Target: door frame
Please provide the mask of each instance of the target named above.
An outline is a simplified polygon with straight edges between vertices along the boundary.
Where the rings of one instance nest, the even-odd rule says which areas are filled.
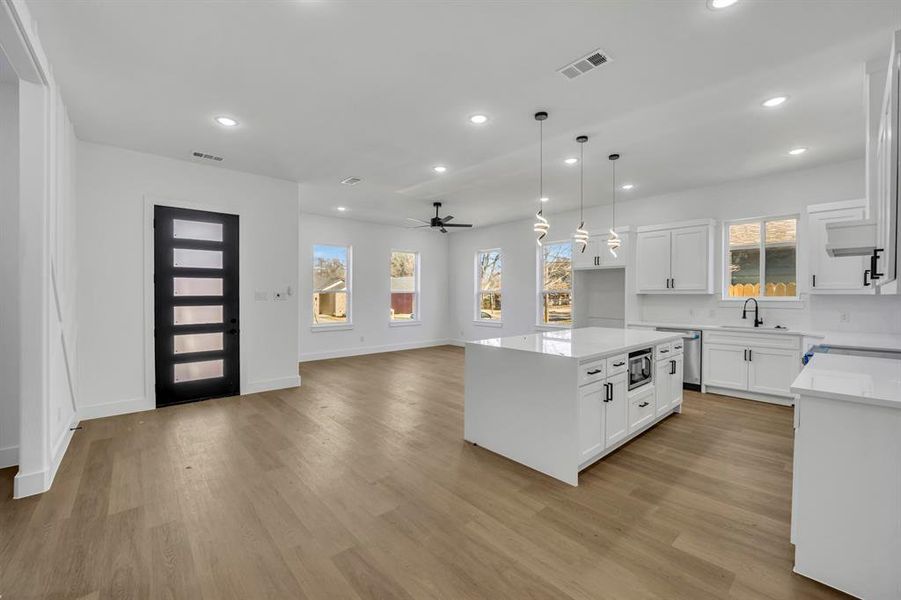
[[[246,332],[250,331],[252,320],[245,320],[248,303],[246,278],[241,276],[245,269],[246,258],[245,229],[242,211],[233,207],[203,202],[195,202],[144,194],[144,217],[143,221],[144,255],[144,365],[144,396],[138,410],[156,410],[155,384],[156,380],[154,322],[155,324],[155,291],[153,278],[154,270],[154,233],[153,222],[155,205],[235,215],[239,217],[238,234],[239,246],[238,250],[239,304],[242,308],[241,331],[242,342],[244,341]],[[247,395],[246,350],[246,343],[240,343],[239,350],[240,395]]]

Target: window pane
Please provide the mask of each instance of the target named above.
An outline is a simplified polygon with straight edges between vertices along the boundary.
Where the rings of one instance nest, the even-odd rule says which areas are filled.
[[[729,227],[729,244],[730,248],[738,248],[759,247],[760,243],[761,225],[759,222],[750,223],[732,224]]]
[[[415,292],[416,280],[415,274],[416,264],[416,254],[411,252],[392,252],[390,270],[390,292],[398,292],[411,293]]]
[[[494,292],[480,293],[479,306],[479,319],[484,320],[501,320],[501,294]]]
[[[313,281],[314,289],[329,292],[343,292],[347,290],[347,284],[346,280],[347,270],[348,247],[316,245],[313,248]]]
[[[322,292],[313,294],[313,314],[314,324],[347,323],[347,294],[344,292]]]
[[[223,267],[223,255],[222,251],[215,251],[179,248],[173,248],[173,264],[175,267],[220,269]]]
[[[187,363],[176,363],[174,366],[174,379],[175,383],[222,377],[224,374],[224,359],[217,359],[215,360]]]
[[[219,242],[223,241],[223,225],[220,223],[210,223],[175,219],[173,222],[173,237],[180,239],[187,239],[211,241]]]
[[[416,318],[415,314],[416,294],[411,292],[391,292],[391,320],[413,320]]]
[[[774,297],[792,297],[797,295],[796,270],[797,261],[796,252],[796,218],[774,221],[767,221],[765,226],[766,230],[764,295]]]
[[[560,243],[545,245],[543,249],[544,263],[543,268],[544,290],[558,290],[563,291],[571,289],[572,285],[572,273],[571,269],[572,253],[572,245],[568,242]]]
[[[572,298],[571,293],[565,292],[550,292],[542,295],[543,300],[542,307],[542,322],[551,324],[568,325],[572,323]]]
[[[219,332],[217,333],[211,333],[176,335],[174,337],[174,353],[177,354],[223,350],[223,333]]]
[[[728,294],[732,297],[755,297],[759,295],[760,277],[760,256],[761,222],[729,224],[729,283]]]
[[[220,278],[194,278],[174,277],[174,296],[223,296],[223,280]]]
[[[180,325],[223,323],[223,308],[220,304],[219,306],[174,306],[174,325]]]
[[[495,291],[501,289],[501,282],[502,268],[501,253],[498,251],[479,253],[479,290],[484,291]]]

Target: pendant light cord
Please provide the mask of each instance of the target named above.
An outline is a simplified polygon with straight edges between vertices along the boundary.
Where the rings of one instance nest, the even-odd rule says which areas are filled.
[[[616,191],[616,162],[614,159],[613,164],[613,186],[612,209],[612,216],[611,229],[615,229],[615,213]]]
[[[539,174],[539,199],[538,197],[539,207],[538,214],[541,215],[543,214],[542,198],[544,197],[543,192],[543,120],[539,120],[540,135],[539,154],[539,161],[540,165]]]
[[[583,208],[584,202],[584,142],[580,142],[580,221],[584,222]]]

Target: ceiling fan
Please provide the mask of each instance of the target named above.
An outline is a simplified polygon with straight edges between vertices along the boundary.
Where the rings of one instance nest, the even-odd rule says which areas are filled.
[[[408,221],[419,224],[410,226],[410,228],[417,228],[426,227],[437,228],[443,233],[447,233],[447,227],[472,227],[472,224],[454,223],[456,224],[449,223],[454,217],[450,215],[443,217],[439,217],[438,212],[443,203],[439,202],[433,202],[433,206],[435,207],[435,216],[428,221],[412,218],[407,218]]]

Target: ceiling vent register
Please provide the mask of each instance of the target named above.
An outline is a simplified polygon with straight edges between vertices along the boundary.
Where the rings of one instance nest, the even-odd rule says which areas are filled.
[[[207,160],[211,160],[219,162],[223,161],[223,157],[201,152],[195,151],[191,153],[195,158],[199,158]]]
[[[568,79],[573,79],[607,63],[611,61],[610,56],[598,49],[589,54],[558,70],[558,71]]]
[[[357,177],[348,177],[340,182],[340,183],[351,186],[356,185],[362,181],[362,179]]]

